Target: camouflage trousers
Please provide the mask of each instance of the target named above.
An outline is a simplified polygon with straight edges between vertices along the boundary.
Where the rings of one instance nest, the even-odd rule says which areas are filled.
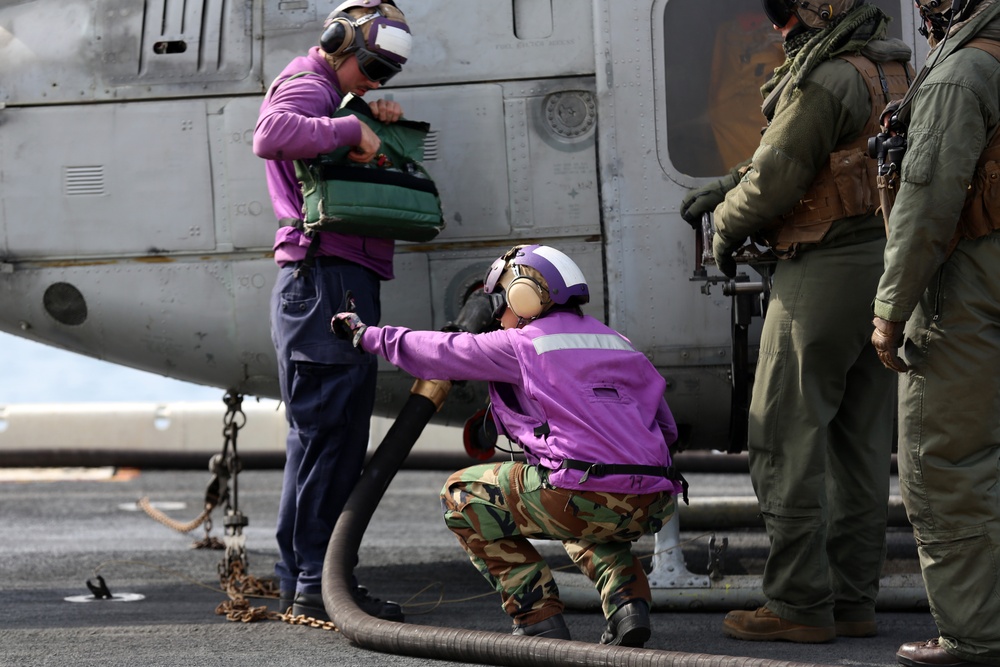
[[[473,466],[454,473],[446,482],[441,495],[446,524],[454,532],[475,566],[501,595],[503,608],[518,625],[533,624],[562,612],[563,606],[550,568],[528,539],[560,540],[571,560],[595,585],[601,597],[604,614],[609,617],[629,600],[642,599],[649,603],[651,596],[647,576],[640,562],[632,554],[631,543],[643,535],[657,532],[675,511],[675,501],[670,493],[630,494],[591,492],[554,488],[547,483],[547,471],[518,461]]]

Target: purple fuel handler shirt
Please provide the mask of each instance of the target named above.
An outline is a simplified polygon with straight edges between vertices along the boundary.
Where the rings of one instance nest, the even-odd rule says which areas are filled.
[[[307,55],[293,60],[276,78],[262,104],[257,125],[254,132],[253,149],[257,156],[266,159],[265,171],[274,211],[277,219],[301,219],[303,202],[293,163],[297,159],[310,159],[344,146],[356,146],[361,140],[360,121],[354,117],[332,118],[343,98],[336,73],[325,60],[319,47],[312,47]],[[354,262],[371,270],[384,280],[393,279],[394,240],[324,232],[320,232],[320,245],[316,256],[335,256]],[[279,265],[302,260],[311,240],[293,226],[281,226],[276,233],[274,245],[275,260]],[[311,72],[319,76],[302,76],[288,81],[284,80],[301,72]]]
[[[676,424],[664,397],[666,382],[651,363],[621,335],[591,317],[553,311],[519,329],[500,330],[482,334],[417,331],[399,327],[367,326],[360,340],[362,348],[423,379],[489,381],[492,410],[499,431],[523,447],[528,463],[553,470],[548,481],[561,488],[636,494],[666,491],[676,494],[682,490],[680,482],[660,476],[637,474],[613,474],[584,480],[582,470],[560,469],[562,460],[573,459],[602,464],[629,464],[664,467],[672,465],[669,447],[678,437]]]

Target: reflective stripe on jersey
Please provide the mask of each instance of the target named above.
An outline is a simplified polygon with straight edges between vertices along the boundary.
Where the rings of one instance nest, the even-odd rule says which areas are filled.
[[[534,339],[533,343],[536,353],[540,355],[547,352],[571,349],[588,349],[634,351],[633,347],[623,338],[615,334],[577,333],[565,333],[540,336]]]

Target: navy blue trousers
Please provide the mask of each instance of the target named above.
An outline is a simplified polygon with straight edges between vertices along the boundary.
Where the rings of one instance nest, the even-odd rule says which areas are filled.
[[[271,300],[271,332],[277,355],[280,387],[289,427],[284,473],[277,525],[277,540],[281,559],[274,568],[281,590],[320,594],[323,563],[333,528],[363,468],[375,395],[377,368],[376,358],[335,337],[329,329],[333,315],[346,309],[345,292],[351,291],[359,315],[366,324],[377,324],[380,318],[380,280],[372,271],[351,262],[327,257],[317,258],[317,265],[294,276],[298,263],[281,267]]]

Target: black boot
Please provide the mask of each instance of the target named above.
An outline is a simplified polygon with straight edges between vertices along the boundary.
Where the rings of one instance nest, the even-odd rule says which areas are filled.
[[[358,586],[352,592],[355,601],[361,609],[370,615],[385,620],[404,622],[404,616],[400,606],[396,602],[384,601],[370,596],[364,587]],[[330,620],[321,594],[314,594],[296,593],[292,610],[294,616],[303,615],[322,621]]]
[[[548,618],[533,624],[521,625],[515,624],[513,628],[513,635],[524,636],[535,636],[553,639],[571,640],[570,632],[561,613]]]
[[[279,594],[277,612],[283,614],[289,611],[289,610],[293,605],[295,595],[295,591],[286,591],[282,590]]]
[[[623,605],[609,618],[607,627],[600,640],[601,644],[617,645],[641,648],[650,637],[651,633],[648,603],[641,599],[633,599]]]
[[[329,621],[330,618],[326,611],[321,593],[309,594],[299,592],[295,595],[292,607],[292,616],[298,616],[303,615],[307,617],[315,618],[319,621]]]
[[[405,618],[400,605],[398,603],[390,601],[383,601],[377,598],[372,597],[364,586],[358,586],[353,589],[352,594],[353,598],[360,608],[370,615],[380,619],[400,622],[404,622]]]

